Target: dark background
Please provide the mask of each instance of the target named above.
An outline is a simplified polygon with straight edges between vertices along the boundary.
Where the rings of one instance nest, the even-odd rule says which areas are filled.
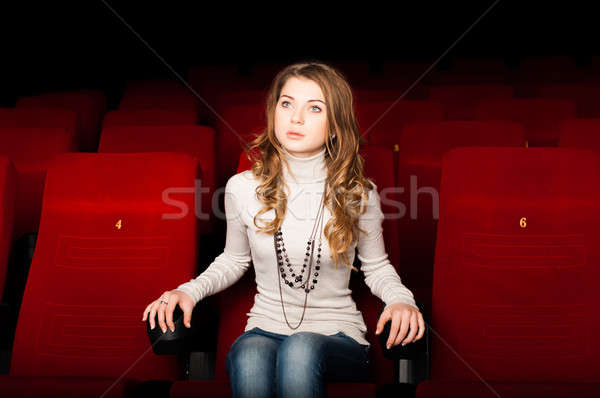
[[[306,58],[324,60],[365,60],[376,66],[387,59],[436,60],[495,2],[490,0],[470,1],[401,1],[394,3],[359,2],[335,4],[315,1],[237,4],[231,2],[82,0],[78,2],[6,2],[2,7],[3,64],[1,99],[3,105],[11,105],[19,95],[30,95],[44,90],[78,88],[101,88],[109,93],[122,87],[124,80],[129,78],[174,77],[167,67],[144,44],[111,9],[111,7],[169,64],[184,77],[188,66],[204,63],[236,63],[242,70],[257,62],[290,61]],[[456,56],[483,56],[504,57],[509,67],[525,55],[573,55],[581,66],[590,62],[590,56],[598,54],[599,28],[592,2],[578,1],[499,1],[448,54],[438,66],[443,69]]]

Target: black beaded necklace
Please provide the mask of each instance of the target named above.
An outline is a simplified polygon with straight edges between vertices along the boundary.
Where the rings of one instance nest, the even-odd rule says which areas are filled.
[[[286,322],[291,329],[297,329],[303,321],[306,308],[308,293],[315,288],[320,269],[321,247],[322,242],[321,233],[319,233],[317,257],[313,282],[313,285],[309,287],[313,261],[315,234],[317,229],[317,225],[319,225],[318,231],[322,231],[325,193],[323,193],[320,206],[313,229],[307,243],[306,254],[301,272],[294,271],[290,262],[284,245],[281,226],[274,235],[274,243],[275,253],[277,257],[277,266],[279,276],[284,279],[285,284],[294,289],[302,288],[305,292],[304,306],[302,316],[298,325],[294,327],[290,325],[287,318],[283,302],[281,286],[281,281],[279,278],[279,288],[282,307],[283,312]],[[299,285],[297,286],[291,281],[287,281],[283,260],[284,258],[288,267],[288,271]],[[308,266],[308,276],[306,282],[303,281],[303,274]]]

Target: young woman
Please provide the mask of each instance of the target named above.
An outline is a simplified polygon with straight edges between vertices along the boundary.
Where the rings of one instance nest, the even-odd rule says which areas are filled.
[[[326,64],[310,62],[289,65],[276,76],[269,91],[266,107],[267,127],[251,144],[247,154],[253,162],[252,169],[235,175],[226,184],[225,206],[227,222],[226,246],[223,253],[199,276],[165,293],[145,309],[142,320],[149,316],[152,329],[156,314],[161,330],[174,329],[172,313],[178,303],[184,313],[184,324],[189,328],[193,306],[205,297],[222,291],[240,279],[252,263],[255,269],[258,292],[244,332],[232,345],[227,355],[226,366],[234,397],[309,397],[323,397],[325,380],[350,381],[365,380],[368,373],[370,344],[365,338],[366,326],[348,288],[356,247],[367,286],[386,306],[376,326],[379,334],[388,320],[392,322],[388,346],[411,343],[423,337],[425,325],[411,291],[404,286],[387,256],[382,235],[383,216],[376,185],[363,174],[364,159],[359,155],[360,134],[354,114],[352,92],[347,82],[341,74]]]

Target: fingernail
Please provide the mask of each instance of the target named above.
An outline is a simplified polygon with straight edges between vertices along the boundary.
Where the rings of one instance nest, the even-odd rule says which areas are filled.
[[[155,327],[156,326],[151,326],[151,330],[153,330]]]
[[[174,328],[170,328],[171,332],[174,332]]]
[[[390,350],[390,345],[389,344],[386,346],[388,350],[389,348]]]
[[[166,333],[166,328],[162,328],[162,332],[165,333]]]

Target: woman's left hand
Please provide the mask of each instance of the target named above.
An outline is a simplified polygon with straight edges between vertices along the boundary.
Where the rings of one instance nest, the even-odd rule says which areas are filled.
[[[389,337],[386,345],[388,349],[402,342],[402,346],[418,340],[424,335],[425,329],[425,323],[421,313],[416,307],[402,302],[397,302],[387,305],[384,309],[377,324],[376,335],[380,334],[388,320],[392,321]],[[410,333],[407,334],[410,327]]]

